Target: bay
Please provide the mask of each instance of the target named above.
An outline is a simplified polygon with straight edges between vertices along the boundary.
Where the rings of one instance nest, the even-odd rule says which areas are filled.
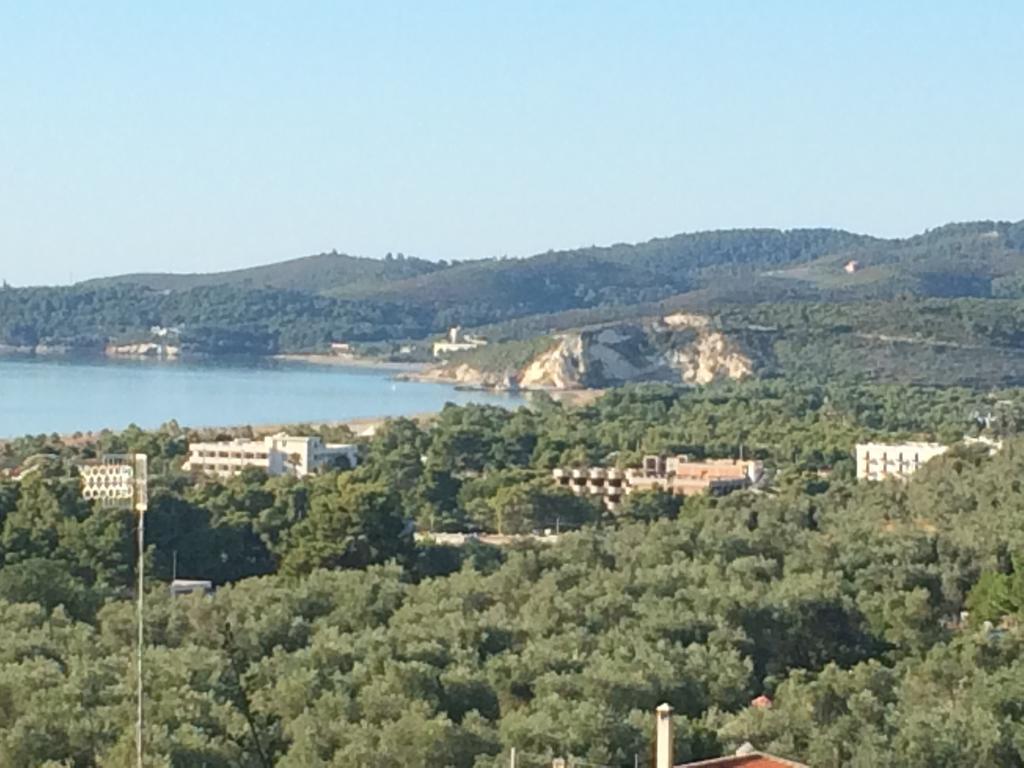
[[[487,403],[514,407],[523,398],[508,394],[458,390],[446,384],[396,381],[392,369],[309,364],[272,360],[217,362],[197,361],[77,360],[38,358],[0,358],[0,437],[124,428],[133,423],[149,429],[173,419],[188,427],[286,424],[420,414],[439,410],[447,403]]]

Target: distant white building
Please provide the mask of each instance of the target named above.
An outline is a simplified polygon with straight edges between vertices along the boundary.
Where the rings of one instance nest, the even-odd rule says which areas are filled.
[[[903,479],[908,477],[930,460],[947,452],[949,447],[941,443],[918,442],[910,442],[899,444],[866,443],[856,445],[857,480],[877,481],[892,477]]]
[[[433,343],[433,353],[434,357],[443,357],[449,353],[471,350],[487,344],[487,340],[470,334],[464,334],[460,326],[456,326],[449,329],[446,340]]]
[[[303,477],[324,467],[340,462],[354,467],[357,462],[357,447],[352,444],[326,444],[318,437],[298,437],[281,433],[256,440],[237,439],[229,441],[189,443],[189,458],[183,466],[183,471],[227,477],[238,475],[243,469],[251,467],[262,469],[272,476],[287,475]]]

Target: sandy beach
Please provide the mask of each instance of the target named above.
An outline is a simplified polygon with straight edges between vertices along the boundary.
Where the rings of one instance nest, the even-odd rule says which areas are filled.
[[[398,362],[324,354],[277,354],[272,359],[290,362],[296,362],[343,367],[366,368],[410,373],[423,371],[429,367],[428,363]]]

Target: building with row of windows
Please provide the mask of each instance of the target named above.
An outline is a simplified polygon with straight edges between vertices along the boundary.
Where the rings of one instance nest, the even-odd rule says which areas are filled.
[[[763,473],[763,462],[726,459],[718,460],[692,461],[688,456],[666,456],[650,455],[644,457],[642,467],[625,469],[595,467],[552,470],[555,482],[579,495],[601,497],[607,506],[614,509],[628,493],[645,490],[661,490],[682,496],[703,493],[721,495],[752,486],[761,480]]]
[[[889,478],[906,479],[930,460],[947,452],[949,447],[941,443],[919,442],[897,443],[899,444],[865,443],[855,445],[857,480],[879,481]]]
[[[294,436],[280,433],[260,439],[238,439],[222,441],[190,443],[188,459],[182,467],[186,471],[198,475],[214,475],[220,477],[231,477],[250,467],[264,470],[271,476],[288,475],[303,477],[324,468],[343,467],[354,467],[358,459],[357,447],[353,444],[326,444],[318,436]]]

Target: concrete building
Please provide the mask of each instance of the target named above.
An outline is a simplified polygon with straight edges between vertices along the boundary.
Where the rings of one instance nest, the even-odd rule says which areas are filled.
[[[213,593],[213,585],[211,581],[207,580],[181,579],[174,579],[171,583],[169,590],[172,597],[177,597],[190,594],[197,593],[204,595],[209,595]]]
[[[763,463],[759,461],[743,461],[724,459],[693,461],[686,455],[665,457],[652,455],[645,456],[641,470],[627,470],[627,479],[632,489],[648,489],[659,488],[680,495],[709,492],[716,496],[748,487],[758,482],[763,477]]]
[[[755,485],[763,476],[763,463],[758,461],[717,460],[693,461],[687,456],[666,456],[651,455],[643,457],[642,467],[623,470],[612,468],[555,469],[552,474],[556,482],[577,494],[601,497],[609,508],[614,509],[628,493],[644,490],[660,490],[683,496],[706,492],[715,495],[721,495]]]
[[[262,469],[272,476],[287,475],[303,477],[324,467],[340,464],[354,467],[357,461],[357,447],[352,444],[326,444],[318,437],[298,437],[280,433],[265,438],[251,440],[241,439],[219,442],[189,443],[189,458],[183,466],[183,470],[198,475],[206,474],[227,477],[238,475],[243,469],[251,467]]]
[[[470,334],[465,334],[460,326],[456,326],[449,329],[446,340],[433,343],[433,354],[437,359],[452,353],[471,350],[487,344],[487,340]]]
[[[626,471],[618,469],[595,467],[591,468],[557,469],[553,470],[553,478],[558,485],[568,488],[575,494],[600,497],[609,508],[613,508],[619,504],[624,496],[629,490]]]
[[[947,452],[948,446],[939,443],[919,442],[910,442],[898,444],[866,443],[856,445],[857,480],[879,481],[892,477],[902,479],[909,477],[928,461]]]

